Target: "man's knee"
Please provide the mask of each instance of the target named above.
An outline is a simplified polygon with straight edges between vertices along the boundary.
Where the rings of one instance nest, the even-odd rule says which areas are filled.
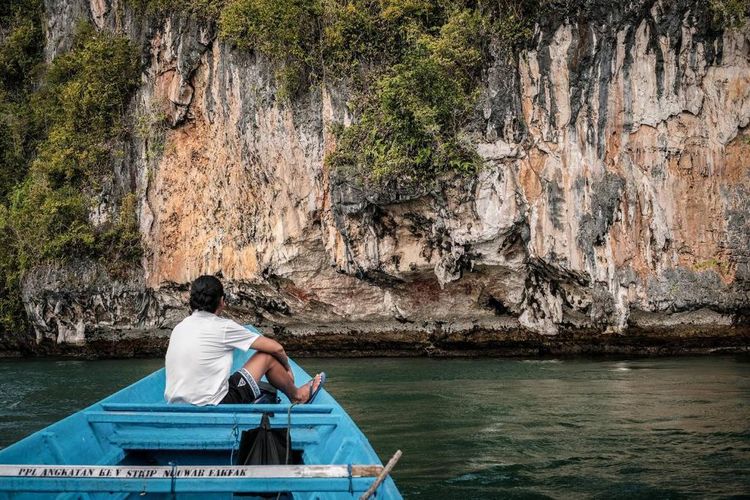
[[[256,352],[253,356],[253,357],[266,362],[270,361],[274,358],[272,356],[266,353],[260,352]]]
[[[245,365],[256,364],[260,364],[267,368],[269,367],[273,360],[272,356],[266,353],[256,352],[248,361]]]

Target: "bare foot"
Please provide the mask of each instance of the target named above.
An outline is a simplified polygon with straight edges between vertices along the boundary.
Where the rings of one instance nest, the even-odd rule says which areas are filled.
[[[319,373],[310,381],[301,387],[297,389],[297,393],[295,399],[294,397],[293,403],[306,403],[310,398],[311,394],[315,392],[320,384],[321,378],[321,374]]]

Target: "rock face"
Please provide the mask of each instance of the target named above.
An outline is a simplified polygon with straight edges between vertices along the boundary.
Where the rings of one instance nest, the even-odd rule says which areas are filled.
[[[25,277],[23,296],[28,316],[36,330],[36,351],[45,353],[116,355],[152,354],[159,352],[169,335],[169,330],[164,330],[164,325],[173,324],[182,319],[184,307],[181,287],[162,286],[158,294],[146,288],[141,272],[134,270],[128,274],[114,278],[102,267],[86,261],[74,261],[63,268],[51,266],[39,267]],[[41,298],[38,294],[40,289],[44,291]]]
[[[693,2],[635,2],[607,9],[591,0],[590,17],[537,28],[533,44],[510,60],[500,54],[488,71],[474,131],[476,146],[488,165],[475,177],[446,178],[435,191],[366,193],[324,168],[323,155],[335,146],[329,125],[350,122],[345,84],[314,89],[290,104],[277,101],[272,66],[260,56],[232,49],[217,39],[215,28],[178,14],[159,20],[135,15],[112,0],[47,0],[49,58],[66,46],[73,17],[83,12],[101,29],[124,32],[144,46],[143,84],[132,105],[133,122],[140,124],[122,174],[134,179],[139,193],[141,230],[146,250],[141,269],[115,281],[93,265],[78,261],[71,268],[39,269],[23,283],[26,306],[40,340],[77,344],[124,335],[149,341],[169,330],[184,312],[186,284],[202,273],[222,273],[236,318],[265,327],[307,351],[424,352],[495,348],[500,352],[579,351],[581,345],[627,345],[623,339],[698,337],[733,338],[721,345],[748,345],[750,290],[750,28],[713,32],[691,10]]]

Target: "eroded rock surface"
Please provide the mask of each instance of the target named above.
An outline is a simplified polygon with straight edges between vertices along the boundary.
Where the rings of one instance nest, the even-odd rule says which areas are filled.
[[[437,189],[394,189],[386,193],[365,192],[324,168],[323,155],[335,146],[328,125],[349,122],[346,84],[315,89],[288,105],[277,101],[272,66],[261,56],[232,49],[217,39],[214,27],[177,14],[162,20],[141,18],[107,0],[48,0],[48,57],[65,46],[71,13],[84,12],[101,29],[123,31],[144,46],[143,85],[133,103],[132,120],[145,124],[131,145],[124,172],[139,188],[141,230],[146,251],[141,268],[117,280],[81,261],[67,269],[38,269],[24,281],[24,299],[39,339],[78,344],[102,337],[166,331],[181,317],[186,283],[203,273],[221,273],[228,287],[235,317],[263,326],[306,351],[333,349],[366,352],[446,352],[458,349],[512,351],[516,345],[535,352],[580,351],[582,345],[619,345],[652,331],[671,342],[682,336],[721,338],[720,345],[746,345],[750,290],[750,28],[714,32],[693,14],[691,2],[635,2],[606,9],[591,8],[591,17],[538,27],[533,44],[511,61],[500,55],[488,72],[473,137],[488,166],[475,177],[446,178]]]

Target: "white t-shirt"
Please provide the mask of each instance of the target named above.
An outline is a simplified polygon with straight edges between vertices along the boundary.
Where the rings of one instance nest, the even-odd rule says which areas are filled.
[[[190,403],[198,405],[217,405],[228,392],[228,381],[233,360],[233,349],[247,351],[259,335],[248,330],[234,321],[203,311],[195,311],[176,326],[171,334],[165,362],[166,374],[165,400],[170,403]]]

